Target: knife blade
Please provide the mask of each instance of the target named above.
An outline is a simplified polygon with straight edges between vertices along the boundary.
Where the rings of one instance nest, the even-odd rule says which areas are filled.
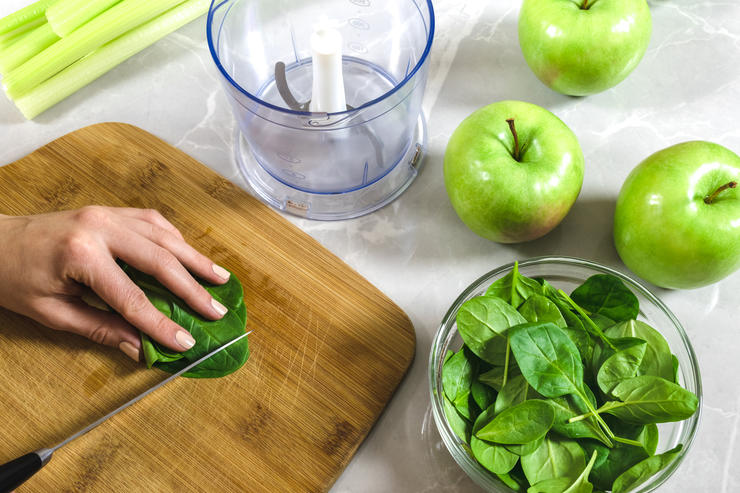
[[[253,331],[249,331],[217,348],[155,385],[151,387],[99,419],[52,447],[40,449],[10,461],[0,466],[0,493],[8,493],[26,481],[36,473],[49,462],[54,452],[76,439],[84,435],[112,417],[183,374],[192,369],[226,348],[248,336]]]

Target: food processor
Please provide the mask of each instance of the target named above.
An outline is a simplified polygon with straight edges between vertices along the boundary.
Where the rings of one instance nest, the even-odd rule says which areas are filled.
[[[409,186],[419,172],[426,143],[426,124],[421,109],[434,30],[434,15],[431,0],[213,0],[207,20],[208,44],[239,126],[234,152],[240,171],[258,197],[279,210],[313,219],[330,220],[346,219],[370,213],[394,200]]]

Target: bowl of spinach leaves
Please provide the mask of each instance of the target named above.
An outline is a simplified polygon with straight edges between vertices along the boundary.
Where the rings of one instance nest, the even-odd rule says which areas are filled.
[[[429,365],[430,389],[434,419],[445,446],[467,474],[488,492],[518,491],[532,493],[650,492],[662,485],[680,465],[697,431],[701,406],[701,381],[696,356],[684,329],[668,307],[638,281],[605,266],[571,257],[541,257],[499,267],[478,279],[459,296],[445,316],[433,342]]]

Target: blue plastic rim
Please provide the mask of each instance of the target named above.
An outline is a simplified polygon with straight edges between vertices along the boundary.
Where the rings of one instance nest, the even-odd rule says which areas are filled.
[[[215,47],[213,27],[213,17],[217,9],[223,8],[234,0],[212,0],[209,10],[206,24],[207,30],[207,39],[209,50],[213,60],[223,77],[237,90],[255,102],[272,110],[300,116],[309,116],[313,113],[293,110],[273,105],[261,99],[240,86],[223,66]],[[335,115],[351,114],[379,103],[391,96],[401,89],[409,82],[425,63],[430,53],[435,33],[435,17],[432,0],[425,0],[429,13],[429,24],[427,28],[427,42],[424,50],[418,62],[405,78],[392,89],[381,96],[365,103],[357,108],[330,114]],[[418,1],[414,0],[415,5],[420,9]]]

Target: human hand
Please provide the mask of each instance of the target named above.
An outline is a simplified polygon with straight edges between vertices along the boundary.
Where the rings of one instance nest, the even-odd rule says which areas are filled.
[[[193,277],[190,272],[209,283],[222,284],[228,280],[229,273],[187,244],[178,230],[156,211],[139,209],[90,206],[83,209],[30,216],[0,216],[0,306],[29,317],[51,328],[80,334],[98,343],[116,347],[133,359],[139,361],[141,344],[137,328],[165,346],[177,351],[187,350],[195,344],[193,337],[184,329],[158,311],[115,262],[118,258],[139,270],[153,276],[196,311],[208,319],[221,319],[227,309],[210,295]],[[91,290],[117,313],[106,311],[88,305],[82,299]]]

